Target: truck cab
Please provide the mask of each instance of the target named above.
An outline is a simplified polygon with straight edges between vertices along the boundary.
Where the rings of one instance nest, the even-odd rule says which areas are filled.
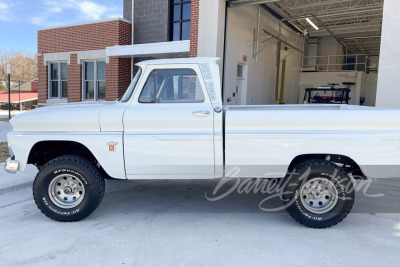
[[[222,177],[223,139],[222,133],[223,117],[218,66],[215,58],[204,58],[196,60],[178,59],[175,64],[170,64],[170,60],[155,60],[139,65],[137,84],[126,93],[132,97],[124,97],[123,101],[129,104],[123,114],[124,136],[124,146],[126,177],[130,179],[137,178],[213,178]]]

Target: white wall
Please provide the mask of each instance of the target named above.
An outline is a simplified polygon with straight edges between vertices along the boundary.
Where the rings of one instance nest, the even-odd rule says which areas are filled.
[[[305,46],[307,49],[306,53],[305,51],[307,57],[304,63],[305,65],[310,66],[317,65],[318,60],[317,56],[318,56],[319,45],[318,43],[314,43],[312,44],[308,44]],[[305,67],[308,68],[310,67]],[[311,68],[312,70],[312,67]]]
[[[337,40],[332,37],[324,37],[320,39],[318,49],[319,47],[318,56],[333,56],[329,58],[329,63],[328,61],[328,57],[326,57],[318,58],[318,64],[322,64],[320,67],[321,70],[325,70],[327,69],[327,65],[322,65],[325,64],[342,64],[343,62],[343,58],[337,57],[333,57],[335,55],[344,55],[343,51],[343,47]],[[329,67],[329,71],[336,70],[341,70],[343,66],[335,65],[337,66],[333,65]]]
[[[225,0],[201,0],[199,6],[199,16],[198,39],[198,57],[218,57],[222,58],[223,54],[224,45],[225,11]]]
[[[225,89],[224,101],[226,104],[226,98],[232,95],[236,88],[236,79],[237,63],[242,63],[247,65],[248,71],[246,104],[275,104],[276,52],[277,40],[272,40],[268,46],[259,54],[257,63],[252,59],[253,49],[253,33],[257,26],[258,5],[228,9],[228,22],[227,43],[226,58]],[[301,56],[300,52],[293,52],[287,59],[286,81],[284,102],[288,104],[297,102],[300,78]],[[270,37],[263,33],[261,29],[265,29],[277,35],[280,21],[262,8],[261,15],[260,32],[263,37]],[[299,35],[292,30],[284,28],[282,38],[301,49],[303,45],[303,36]],[[247,62],[242,61],[242,55],[247,55]],[[282,52],[282,55],[286,55],[291,49],[287,52]],[[260,48],[264,46],[260,41]]]
[[[364,91],[364,95],[363,95],[366,99],[365,104],[363,105],[370,106],[375,106],[376,103],[377,87],[378,73],[376,72],[369,72],[371,73],[365,75],[365,83],[364,81],[365,86]]]
[[[198,39],[198,46],[197,57],[214,57],[223,58],[224,44],[225,16],[225,0],[201,0],[199,4],[199,16]],[[219,63],[220,67],[220,74],[222,77],[222,59]]]
[[[399,78],[400,70],[400,51],[399,47],[400,39],[399,29],[400,21],[400,0],[385,0],[384,4],[382,32],[382,39],[380,55],[380,59],[378,81],[378,86],[376,102],[376,106],[380,107],[395,108],[400,108]]]

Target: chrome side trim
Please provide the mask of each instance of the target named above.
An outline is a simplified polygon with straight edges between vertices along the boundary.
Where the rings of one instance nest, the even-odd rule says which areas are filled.
[[[400,131],[354,131],[348,130],[350,131],[230,131],[226,132],[226,139],[234,140],[235,139],[280,140],[348,140],[352,140],[356,139],[360,140],[377,141],[400,141]]]
[[[282,131],[272,130],[270,131],[228,131],[226,132],[227,134],[238,135],[257,134],[255,135],[282,135],[305,134],[312,134],[317,135],[321,134],[332,135],[385,135],[400,135],[400,131],[384,131],[386,130],[379,131],[375,131],[345,130],[307,130],[301,131],[295,130],[297,131],[286,130]]]
[[[214,132],[175,132],[177,133],[171,132],[129,132],[125,132],[124,136],[213,136],[214,134]]]
[[[214,139],[214,133],[210,132],[209,133],[205,132],[193,133],[170,133],[164,132],[166,133],[153,132],[155,133],[125,133],[124,137],[134,137],[141,138],[139,137],[148,138],[154,138],[160,141],[213,141]]]
[[[106,132],[92,132],[94,133],[88,132],[13,132],[15,137],[16,136],[61,136],[65,135],[72,136],[83,136],[81,135],[88,136],[120,136],[124,133],[122,132],[116,132],[112,133]]]

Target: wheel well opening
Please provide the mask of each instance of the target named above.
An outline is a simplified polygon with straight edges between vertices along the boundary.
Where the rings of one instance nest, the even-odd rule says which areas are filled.
[[[29,155],[28,160],[28,164],[33,164],[38,167],[42,166],[51,160],[57,157],[65,155],[75,155],[84,157],[94,163],[97,163],[97,160],[87,147],[77,142],[69,141],[43,141],[35,144],[32,148]]]
[[[366,179],[366,177],[362,171],[360,167],[353,159],[349,157],[344,155],[330,154],[303,154],[305,155],[300,155],[294,158],[290,164],[289,166],[289,170],[292,170],[298,163],[311,159],[316,159],[327,160],[337,165],[341,168],[348,173],[351,173],[354,178],[357,179]]]

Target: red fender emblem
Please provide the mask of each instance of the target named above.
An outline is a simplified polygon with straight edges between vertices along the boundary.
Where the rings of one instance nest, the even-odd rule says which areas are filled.
[[[115,152],[116,150],[117,143],[115,142],[108,142],[107,144],[108,148],[108,151],[111,152]]]

